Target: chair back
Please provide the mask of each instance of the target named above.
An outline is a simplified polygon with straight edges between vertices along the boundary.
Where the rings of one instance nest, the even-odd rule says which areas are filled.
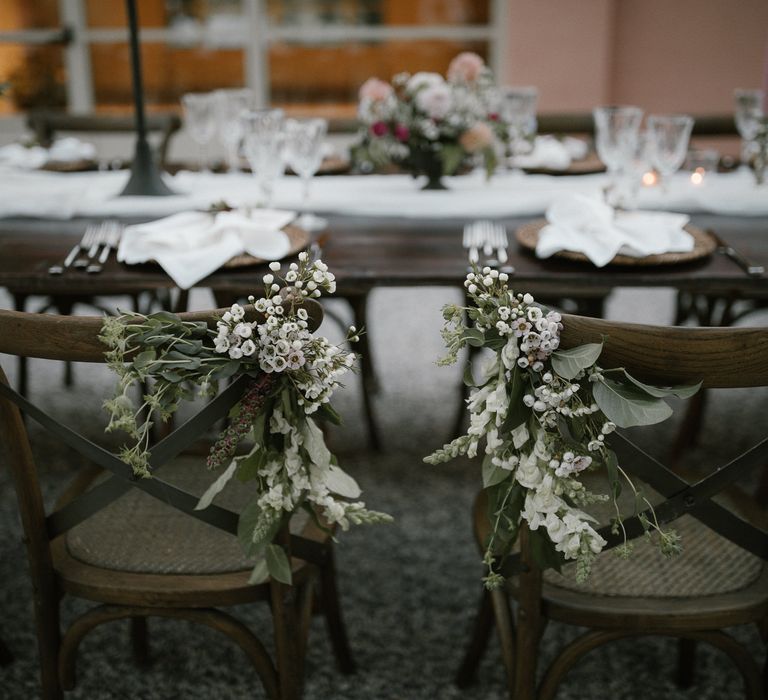
[[[605,342],[598,364],[605,369],[623,367],[634,377],[661,386],[700,382],[704,388],[768,387],[768,328],[743,327],[739,328],[667,327],[616,322],[563,314],[562,348],[566,349],[588,343]],[[768,437],[724,465],[707,465],[709,473],[690,483],[656,459],[646,453],[619,431],[610,436],[610,442],[624,470],[642,480],[666,499],[653,508],[659,525],[670,523],[687,513],[714,531],[755,555],[768,561],[768,532],[714,500],[716,496],[752,471],[768,466]],[[633,539],[644,534],[641,518],[653,516],[646,512],[623,521],[627,539]],[[524,551],[521,558],[513,556],[506,565],[506,571],[512,573],[533,561],[529,552]],[[617,546],[625,540],[607,525],[599,533],[608,543],[606,549]]]
[[[64,112],[34,111],[28,115],[27,124],[40,144],[46,147],[51,145],[57,132],[131,133],[135,131],[135,120],[133,116],[89,114],[69,114]],[[160,134],[157,149],[157,162],[163,168],[166,164],[171,137],[181,128],[181,118],[175,114],[149,114],[146,118],[147,132]]]
[[[202,510],[195,510],[197,497],[160,478],[136,479],[130,467],[116,456],[58,421],[12,388],[0,367],[0,440],[14,481],[34,580],[52,581],[51,542],[112,502],[133,487],[159,499],[190,516],[233,534],[237,533],[238,514],[213,504]],[[97,338],[103,322],[99,317],[57,316],[0,310],[0,352],[20,357],[104,363],[106,346]],[[27,428],[22,414],[38,423],[60,443],[68,446],[111,475],[88,491],[84,490],[101,470],[92,470],[78,487],[76,483],[51,512],[46,512]],[[196,414],[152,447],[150,463],[156,469],[177,456],[199,438],[217,421],[224,418],[241,397],[250,380],[240,376]],[[290,549],[297,557],[315,563],[327,555],[319,544],[296,535],[290,535]],[[179,314],[183,321],[207,321],[212,327],[225,310]],[[317,328],[322,320],[322,307],[312,300],[304,300],[311,328]]]

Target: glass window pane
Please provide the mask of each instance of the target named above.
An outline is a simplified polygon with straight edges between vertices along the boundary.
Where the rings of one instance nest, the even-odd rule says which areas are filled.
[[[242,50],[220,50],[214,51],[198,48],[182,48],[159,44],[143,44],[141,53],[144,89],[147,106],[165,109],[178,107],[181,94],[192,91],[206,91],[219,88],[243,86],[244,76],[243,72],[244,60]],[[95,102],[100,109],[123,111],[129,110],[132,105],[132,91],[129,46],[125,44],[96,44],[91,50]]]
[[[328,46],[302,46],[284,43],[272,45],[270,52],[271,99],[274,104],[300,112],[337,110],[338,116],[355,116],[358,88],[370,77],[377,77],[388,81],[396,74],[403,71],[413,72],[424,71],[438,72],[444,75],[452,58],[462,51],[475,51],[487,60],[488,47],[486,42],[429,41],[394,41],[375,44],[363,43]]]
[[[268,0],[267,6],[270,22],[284,26],[296,25],[301,26],[324,24],[361,25],[445,25],[486,24],[489,20],[488,2],[474,0],[453,0],[449,3],[442,0]]]
[[[34,109],[62,109],[66,107],[66,92],[63,50],[60,46],[25,46],[17,44],[0,44],[0,83],[8,83],[7,96],[0,97],[0,114],[7,114]]]
[[[2,9],[0,13],[0,31],[15,31],[29,29],[53,28],[59,26],[59,19],[58,0],[36,0],[32,2],[28,0],[1,0]]]

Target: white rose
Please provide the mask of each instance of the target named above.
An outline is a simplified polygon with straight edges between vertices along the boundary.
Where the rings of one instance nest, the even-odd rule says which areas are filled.
[[[421,89],[439,85],[443,85],[445,81],[441,75],[433,72],[418,72],[411,76],[406,85],[406,92],[413,94]]]
[[[432,119],[441,119],[445,118],[452,108],[452,98],[450,89],[443,83],[424,88],[418,92],[415,99],[417,107],[428,115]]]

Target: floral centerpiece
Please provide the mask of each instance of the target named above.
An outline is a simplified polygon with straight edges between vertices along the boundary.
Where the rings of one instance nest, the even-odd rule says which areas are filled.
[[[483,558],[489,572],[484,580],[489,588],[503,583],[495,563],[510,553],[523,520],[531,530],[532,550],[542,567],[558,567],[567,560],[576,560],[576,579],[586,580],[593,560],[606,544],[587,509],[597,501],[612,500],[615,507],[614,532],[623,531],[622,515],[616,502],[623,484],[633,490],[637,511],[648,536],[655,535],[662,553],[672,555],[681,549],[676,532],[662,529],[655,519],[652,505],[633,484],[605,440],[615,428],[658,423],[672,414],[664,396],[689,397],[698,387],[655,388],[638,381],[621,368],[605,370],[597,364],[603,343],[589,344],[567,350],[559,350],[562,317],[555,311],[547,311],[535,304],[531,294],[516,294],[509,288],[507,275],[487,267],[469,272],[464,285],[472,304],[468,308],[445,306],[443,335],[449,353],[439,363],[455,363],[459,350],[468,345],[487,348],[494,354],[477,381],[469,368],[464,379],[473,388],[468,404],[470,423],[468,431],[424,460],[433,465],[463,455],[473,457],[483,451],[482,480],[488,493],[491,535]],[[580,480],[585,471],[605,469],[610,487],[609,495],[591,493]],[[624,535],[624,543],[617,548],[621,555],[630,555],[631,544]]]
[[[360,143],[353,149],[353,157],[359,167],[368,168],[395,163],[413,175],[427,175],[426,189],[443,189],[440,176],[453,174],[476,158],[481,159],[489,176],[494,171],[497,161],[497,151],[507,140],[507,129],[498,113],[498,96],[491,71],[477,54],[465,52],[455,57],[448,68],[447,78],[432,72],[402,73],[395,76],[391,84],[375,78],[368,79],[360,89],[358,114],[361,125]]]
[[[212,396],[218,381],[239,375],[248,379],[244,393],[230,413],[230,422],[211,449],[207,462],[208,469],[222,471],[198,502],[198,509],[207,507],[232,478],[257,484],[256,494],[240,514],[238,536],[248,555],[261,555],[250,579],[255,584],[270,576],[290,584],[291,570],[285,551],[272,541],[280,529],[298,509],[321,514],[326,523],[346,529],[352,524],[389,521],[388,515],[368,510],[359,498],[361,492],[354,479],[339,468],[314,418],[340,421],[328,400],[355,363],[355,354],[311,332],[304,300],[335,290],[334,276],[321,260],[312,261],[304,251],[280,278],[281,263],[270,263],[271,272],[264,276],[265,293],[260,298],[249,297],[246,307],[235,304],[219,318],[214,331],[205,322],[190,322],[166,311],[148,315],[133,313],[105,320],[100,338],[110,349],[107,355],[110,368],[120,377],[115,396],[104,403],[111,416],[107,430],[125,429],[133,440],[119,454],[139,478],[151,477],[148,451],[151,421],[140,418],[147,411],[155,411],[165,420],[171,416],[182,399],[193,398],[195,385],[200,395]],[[150,380],[152,387],[137,408],[129,396],[133,387]],[[239,445],[249,437],[253,445],[243,454],[235,454]],[[345,341],[357,341],[358,331],[351,326]],[[258,313],[258,321],[248,321],[248,306]]]

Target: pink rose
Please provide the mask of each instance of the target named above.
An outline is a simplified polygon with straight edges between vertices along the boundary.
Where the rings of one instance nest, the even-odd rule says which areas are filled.
[[[469,83],[473,82],[479,77],[485,66],[483,59],[478,54],[471,52],[462,52],[455,57],[451,62],[448,69],[448,79],[453,82],[465,82]]]
[[[490,127],[484,122],[477,122],[460,136],[459,141],[460,145],[469,153],[474,153],[480,151],[489,146],[493,141],[493,133]]]
[[[419,109],[426,113],[430,117],[437,120],[442,119],[449,113],[452,105],[451,92],[449,87],[443,83],[430,86],[420,90],[416,95],[416,103]]]
[[[390,84],[377,78],[370,78],[359,88],[359,100],[367,100],[375,102],[385,100],[393,94],[393,89]]]
[[[394,129],[394,135],[396,139],[402,142],[406,142],[409,138],[410,132],[408,127],[402,124],[397,124]]]
[[[386,123],[382,121],[377,121],[371,125],[370,129],[373,134],[378,137],[384,136],[388,132],[388,128]]]

